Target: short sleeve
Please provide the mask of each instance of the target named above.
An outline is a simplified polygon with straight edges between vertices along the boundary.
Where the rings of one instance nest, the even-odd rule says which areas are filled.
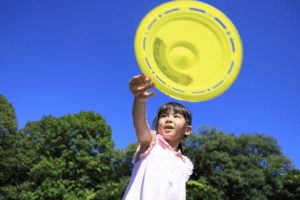
[[[155,137],[155,140],[151,143],[149,148],[142,154],[140,156],[140,160],[137,162],[141,162],[139,161],[146,159],[146,157],[150,154],[157,142],[157,137]],[[132,161],[133,164],[137,164],[135,162],[135,160],[141,147],[141,144],[138,145],[140,146],[138,146],[135,154]]]
[[[140,149],[140,145],[141,147],[140,143],[139,146],[138,146],[133,158],[132,163],[135,164],[135,160]]]
[[[194,166],[192,162],[191,163],[190,159],[185,156],[183,156],[186,162],[185,161],[186,165],[186,174],[185,178],[186,182],[188,181],[190,177],[193,172]]]

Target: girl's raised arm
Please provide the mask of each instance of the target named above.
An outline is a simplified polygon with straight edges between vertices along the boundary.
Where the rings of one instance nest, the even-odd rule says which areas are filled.
[[[134,101],[132,113],[133,115],[133,121],[137,136],[138,140],[143,147],[143,145],[147,146],[150,145],[151,142],[153,138],[149,125],[147,121],[146,114],[146,101],[139,101],[139,100],[135,98]]]
[[[146,116],[146,103],[147,99],[154,96],[156,92],[146,93],[146,92],[156,86],[154,85],[156,84],[150,83],[151,79],[149,78],[144,74],[141,75],[137,76],[136,76],[131,79],[129,83],[130,83],[130,90],[133,94],[135,96],[134,101],[132,113],[133,117],[133,122],[136,132],[138,140],[143,148],[147,147],[151,142],[154,136],[153,135],[148,124]],[[149,83],[149,85],[146,84]]]

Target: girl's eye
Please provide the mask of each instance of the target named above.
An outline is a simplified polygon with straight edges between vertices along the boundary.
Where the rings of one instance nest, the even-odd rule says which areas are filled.
[[[163,115],[161,116],[163,117],[168,116],[165,114]],[[177,115],[175,115],[175,117],[180,117]]]

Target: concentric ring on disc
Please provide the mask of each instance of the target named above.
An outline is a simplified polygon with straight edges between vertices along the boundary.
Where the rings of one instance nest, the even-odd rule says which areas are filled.
[[[171,97],[179,100],[192,102],[209,100],[218,96],[224,92],[232,85],[239,73],[242,61],[242,44],[238,32],[232,23],[222,12],[207,4],[196,1],[174,1],[160,5],[147,14],[140,24],[136,33],[135,41],[134,45],[136,58],[142,72],[152,79],[156,84],[157,89]]]

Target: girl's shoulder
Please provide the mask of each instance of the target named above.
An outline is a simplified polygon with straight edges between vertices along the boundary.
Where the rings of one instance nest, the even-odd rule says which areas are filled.
[[[152,137],[152,139],[151,144],[155,139],[156,135],[156,131],[154,130],[150,130]]]
[[[156,131],[151,130],[152,139],[150,143],[149,145],[148,143],[148,145],[144,147],[142,145],[141,149],[140,154],[142,154],[148,150],[151,145],[151,143],[153,143],[154,142],[156,138],[156,133],[155,135]]]
[[[150,144],[145,145],[141,145],[140,148],[140,149],[137,153],[135,163],[136,163],[140,160],[140,156],[146,152],[151,146],[151,144],[155,141],[156,137],[156,131],[150,130],[151,131],[152,139],[150,143]]]

